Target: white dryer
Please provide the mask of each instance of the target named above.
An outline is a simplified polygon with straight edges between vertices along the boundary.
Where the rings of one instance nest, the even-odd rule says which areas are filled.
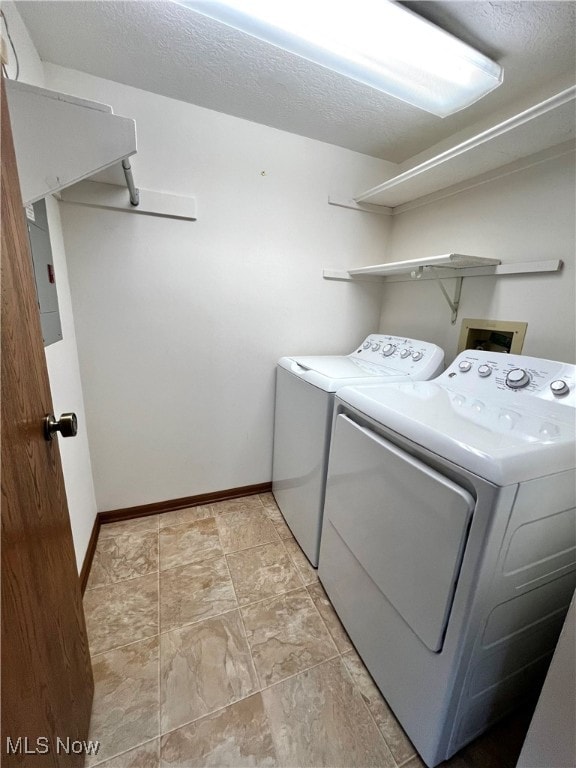
[[[433,378],[443,369],[444,352],[438,347],[428,342],[380,334],[370,334],[356,350],[345,356],[282,357],[277,364],[273,461],[273,494],[286,521],[312,565],[317,566],[321,529],[334,394],[345,385]]]
[[[576,583],[576,366],[539,359],[479,351],[464,352],[434,381],[345,388],[336,396],[318,573],[333,605],[381,691],[428,766],[435,767],[540,688]]]

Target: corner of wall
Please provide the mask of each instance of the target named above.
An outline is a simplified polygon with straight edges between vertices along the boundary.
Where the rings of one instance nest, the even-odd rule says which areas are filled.
[[[7,22],[18,60],[19,72],[18,79],[23,82],[41,87],[45,84],[43,65],[32,40],[13,0],[2,0],[1,6]],[[14,78],[17,70],[16,59],[12,47],[8,44],[8,63],[7,68],[9,77]]]

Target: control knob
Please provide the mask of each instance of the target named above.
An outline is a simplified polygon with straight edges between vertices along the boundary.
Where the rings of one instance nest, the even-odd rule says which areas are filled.
[[[556,380],[550,383],[550,388],[552,392],[555,396],[562,396],[566,394],[570,391],[567,383],[563,380]]]
[[[372,347],[372,351],[377,351],[380,347],[380,343],[373,343],[371,349]]]
[[[411,354],[409,349],[403,349],[400,353],[400,357],[403,359],[407,358]]]
[[[412,353],[412,358],[414,361],[418,361],[422,359],[423,355],[423,353],[419,351],[417,351]]]
[[[470,371],[472,366],[472,365],[469,361],[465,360],[461,362],[460,362],[458,367],[461,372],[465,373]]]
[[[363,343],[363,349],[367,349],[371,346],[371,342],[368,340]]]
[[[395,350],[395,345],[389,343],[384,346],[382,350],[382,355],[387,356],[388,356],[392,355]]]
[[[489,377],[492,372],[492,368],[488,365],[484,364],[479,366],[477,371],[479,376],[482,377]]]
[[[506,385],[511,388],[516,389],[520,389],[526,387],[530,382],[530,375],[523,369],[517,368],[509,371],[506,377]]]

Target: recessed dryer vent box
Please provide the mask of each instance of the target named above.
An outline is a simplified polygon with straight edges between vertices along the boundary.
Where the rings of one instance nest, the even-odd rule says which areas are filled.
[[[528,323],[521,322],[464,318],[462,322],[458,348],[458,353],[468,349],[474,349],[497,352],[521,354]]]

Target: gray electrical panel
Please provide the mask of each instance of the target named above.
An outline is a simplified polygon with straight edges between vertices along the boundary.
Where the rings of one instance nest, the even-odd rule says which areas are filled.
[[[48,226],[45,201],[43,199],[31,205],[26,205],[26,214],[33,264],[44,346],[47,346],[63,338],[60,320],[54,268]]]

